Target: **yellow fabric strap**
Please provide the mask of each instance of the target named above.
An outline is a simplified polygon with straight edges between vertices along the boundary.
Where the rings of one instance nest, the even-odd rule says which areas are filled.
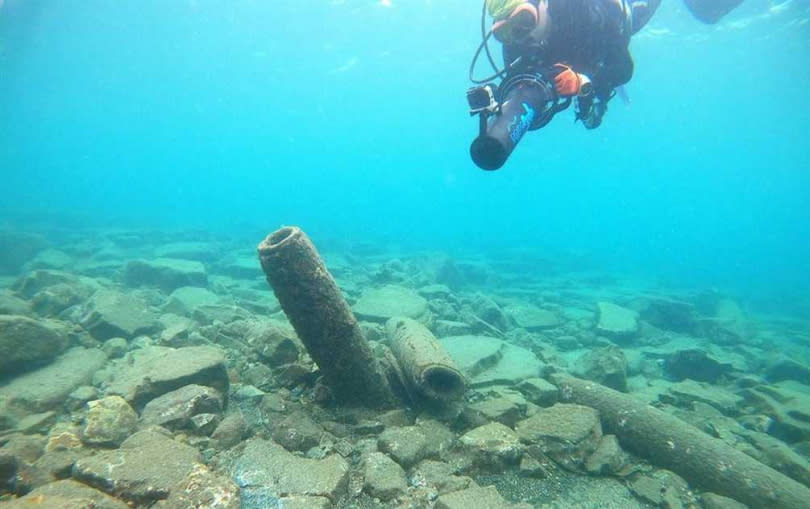
[[[496,21],[506,18],[520,5],[526,0],[486,0],[486,4],[489,15]]]

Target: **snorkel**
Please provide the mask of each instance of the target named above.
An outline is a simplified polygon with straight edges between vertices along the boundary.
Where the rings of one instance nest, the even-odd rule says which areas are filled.
[[[496,170],[502,167],[526,132],[539,129],[548,124],[556,113],[570,106],[571,98],[561,99],[555,91],[552,80],[546,78],[540,69],[533,69],[529,72],[516,70],[521,58],[505,63],[503,68],[498,68],[489,48],[489,40],[494,34],[494,29],[486,30],[487,5],[485,0],[481,15],[481,42],[475,52],[469,68],[469,79],[475,86],[467,90],[467,98],[470,109],[470,116],[479,116],[479,133],[470,146],[470,155],[475,164],[485,170]],[[483,51],[493,70],[493,74],[483,79],[476,79],[473,72]],[[497,86],[494,81],[501,79]]]

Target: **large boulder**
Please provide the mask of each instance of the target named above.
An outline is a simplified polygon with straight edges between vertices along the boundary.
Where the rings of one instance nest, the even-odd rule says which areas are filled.
[[[11,408],[20,413],[36,413],[59,408],[67,399],[71,392],[80,386],[88,384],[96,371],[100,369],[106,361],[106,355],[100,350],[75,347],[64,354],[48,365],[15,378],[6,385],[0,388],[0,398],[8,401]]]
[[[130,287],[147,286],[155,286],[168,293],[183,286],[208,286],[207,273],[204,265],[197,261],[168,258],[159,258],[152,260],[132,260],[125,266],[123,275],[125,283]]]
[[[381,288],[368,290],[364,292],[353,308],[354,313],[361,319],[380,323],[384,323],[394,316],[398,316],[418,319],[425,314],[427,307],[427,301],[416,292],[404,287],[393,285],[388,285]]]
[[[68,339],[65,334],[58,330],[47,326],[42,321],[38,321],[19,315],[0,315],[0,373],[5,373],[27,369],[34,362],[52,359],[61,353],[68,345]]]
[[[106,384],[106,393],[120,395],[137,409],[141,409],[150,400],[189,384],[197,384],[213,387],[223,394],[227,394],[229,383],[223,351],[217,348],[206,346],[197,346],[176,349],[164,347],[150,347],[134,351],[127,358],[117,361]]]
[[[88,311],[81,321],[81,325],[95,338],[102,341],[115,337],[123,337],[127,339],[131,339],[140,334],[146,334],[156,330],[158,326],[155,314],[150,311],[146,303],[134,296],[110,290],[99,290],[91,298]]]

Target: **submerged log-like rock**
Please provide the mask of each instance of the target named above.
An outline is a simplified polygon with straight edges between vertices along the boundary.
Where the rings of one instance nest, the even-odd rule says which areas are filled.
[[[662,467],[667,468],[681,475],[696,486],[733,498],[752,507],[785,508],[804,508],[810,500],[810,489],[721,441],[706,434],[686,422],[622,393],[594,383],[563,374],[551,375],[552,380],[559,388],[563,400],[594,408],[599,411],[605,431],[616,434],[623,447]]]
[[[434,401],[445,402],[461,399],[466,390],[466,380],[461,372],[439,342],[427,328],[413,319],[401,317],[393,317],[386,324],[386,330],[390,340],[390,348],[400,367],[409,391]]]
[[[336,399],[345,402],[355,402],[374,407],[391,406],[395,400],[386,376],[363,335],[356,319],[313,244],[305,233],[297,227],[284,227],[269,235],[258,247],[261,266],[282,308],[308,352],[323,374]]]

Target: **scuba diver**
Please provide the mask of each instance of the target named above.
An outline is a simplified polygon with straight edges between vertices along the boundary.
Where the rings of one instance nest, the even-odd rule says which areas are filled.
[[[576,120],[582,122],[585,128],[594,129],[600,126],[609,101],[616,93],[616,89],[627,83],[633,75],[634,65],[629,49],[630,37],[643,28],[660,6],[661,0],[485,0],[481,16],[481,41],[470,66],[470,80],[478,85],[467,92],[471,115],[479,115],[479,135],[472,143],[470,153],[475,163],[485,170],[496,170],[502,166],[526,131],[539,129],[549,123],[555,114],[567,108],[575,101]],[[684,0],[698,19],[709,23],[715,22],[743,0]],[[475,79],[473,75],[476,63],[484,51],[495,74],[483,79]],[[491,36],[502,44],[504,68],[498,68],[490,52],[488,43]],[[487,12],[493,21],[490,30],[484,29]]]

